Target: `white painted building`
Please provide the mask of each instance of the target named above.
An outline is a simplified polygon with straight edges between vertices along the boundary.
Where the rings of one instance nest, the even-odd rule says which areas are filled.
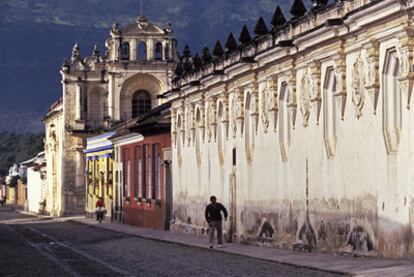
[[[46,165],[45,152],[41,152],[34,158],[30,160],[23,163],[27,168],[27,207],[30,212],[39,213],[45,213],[45,209],[47,204],[47,193],[46,170]]]

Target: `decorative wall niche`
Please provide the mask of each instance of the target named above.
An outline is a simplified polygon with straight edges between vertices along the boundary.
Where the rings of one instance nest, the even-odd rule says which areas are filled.
[[[398,147],[400,140],[400,136],[402,125],[402,104],[399,77],[400,63],[396,49],[392,48],[387,51],[384,62],[382,73],[382,83],[383,105],[383,131],[388,154],[394,154],[398,151]]]
[[[323,89],[324,91],[324,137],[326,150],[328,158],[331,159],[334,157],[336,149],[337,139],[337,119],[338,113],[336,105],[336,98],[337,81],[335,72],[332,66],[326,69]]]
[[[279,141],[281,153],[282,160],[287,163],[288,158],[288,154],[290,149],[291,139],[291,134],[292,124],[291,113],[289,112],[290,94],[289,87],[286,81],[281,84],[280,94],[279,117]]]
[[[247,91],[245,98],[245,110],[244,115],[245,113],[244,126],[245,124],[244,131],[245,144],[246,156],[248,161],[251,162],[253,158],[254,144],[255,129],[254,124],[254,118],[252,114],[254,110],[254,102],[253,104],[254,99],[251,93]]]

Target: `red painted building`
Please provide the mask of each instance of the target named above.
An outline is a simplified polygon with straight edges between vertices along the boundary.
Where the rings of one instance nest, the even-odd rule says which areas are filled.
[[[171,147],[170,120],[169,105],[163,105],[152,111],[143,118],[139,119],[137,123],[128,128],[130,132],[139,134],[143,138],[138,140],[131,138],[131,143],[126,142],[122,143],[119,149],[122,166],[120,174],[122,179],[121,185],[122,193],[122,221],[127,224],[148,228],[162,230],[169,229],[169,223],[171,219],[171,210],[172,202],[170,165]]]

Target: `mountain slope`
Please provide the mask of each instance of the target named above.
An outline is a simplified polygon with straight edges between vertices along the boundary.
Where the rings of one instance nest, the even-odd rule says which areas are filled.
[[[139,0],[120,0],[116,1],[98,0],[67,0],[63,1],[49,0],[10,0],[0,2],[0,94],[3,100],[0,105],[0,130],[16,131],[29,130],[37,131],[42,125],[32,122],[40,122],[41,117],[46,113],[47,107],[61,95],[59,68],[64,58],[70,56],[71,48],[76,41],[80,44],[83,57],[91,53],[93,43],[98,42],[102,46],[108,35],[108,31],[113,21],[118,21],[122,24],[132,23],[139,14]],[[212,0],[208,1],[192,0],[144,0],[144,13],[152,22],[163,25],[171,21],[181,50],[185,44],[189,44],[193,52],[198,51],[205,45],[212,47],[217,39],[224,40],[232,30],[237,37],[244,23],[252,30],[258,16],[265,16],[268,23],[278,2],[284,11],[288,11],[291,1],[261,0]]]

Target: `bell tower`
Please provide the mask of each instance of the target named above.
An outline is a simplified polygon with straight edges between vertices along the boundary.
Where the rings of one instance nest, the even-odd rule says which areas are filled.
[[[56,215],[66,215],[83,213],[85,205],[85,160],[86,138],[96,135],[109,130],[120,123],[142,116],[164,102],[158,96],[171,89],[171,80],[178,60],[175,41],[170,23],[162,27],[154,24],[141,14],[135,21],[124,27],[115,22],[112,26],[105,44],[106,50],[105,54],[101,55],[99,44],[95,44],[86,58],[82,57],[81,46],[77,44],[73,45],[71,58],[64,61],[60,71],[62,78],[62,98],[59,105],[52,106],[45,120],[46,130],[52,129],[54,125],[59,127],[55,138],[61,142],[58,153],[56,149],[51,148],[46,150],[48,157],[61,156],[61,164],[53,164],[49,170],[53,172],[62,169],[62,173],[54,176],[54,180],[56,193],[59,197],[51,199],[50,207],[55,207],[50,213]],[[51,144],[51,137],[46,136],[46,143]]]

